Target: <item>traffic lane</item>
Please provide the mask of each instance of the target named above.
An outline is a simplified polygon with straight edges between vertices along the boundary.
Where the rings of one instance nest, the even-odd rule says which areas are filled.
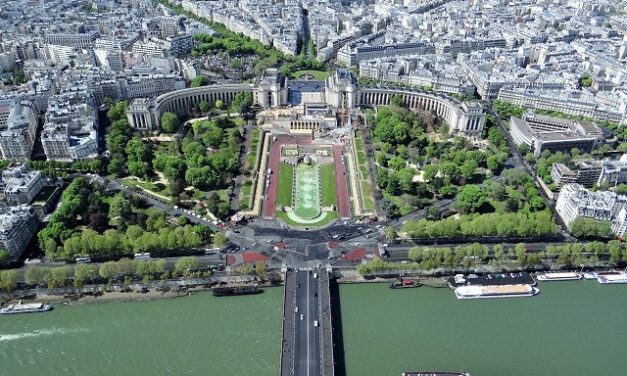
[[[311,283],[310,304],[311,308],[309,318],[306,324],[308,326],[310,334],[309,336],[310,340],[309,343],[311,354],[309,358],[309,363],[310,375],[321,375],[321,345],[319,327],[314,327],[314,321],[320,321],[319,313],[321,308],[319,304],[319,279],[310,278]]]
[[[306,330],[306,325],[303,325],[308,314],[307,305],[306,303],[308,299],[307,275],[307,271],[297,271],[296,278],[297,285],[295,290],[296,302],[296,307],[298,307],[298,313],[295,313],[295,337],[294,360],[294,375],[307,375],[308,360],[307,351],[308,353],[308,338]]]

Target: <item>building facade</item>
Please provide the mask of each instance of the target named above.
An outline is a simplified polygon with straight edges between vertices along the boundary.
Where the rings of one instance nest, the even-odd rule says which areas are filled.
[[[604,191],[593,192],[588,190],[579,184],[567,184],[562,187],[557,200],[555,209],[566,225],[569,227],[575,219],[582,218],[587,218],[599,221],[614,221],[617,217],[619,213],[627,204],[627,197],[612,192]]]
[[[33,210],[29,206],[23,205],[9,207],[5,213],[0,214],[0,248],[4,249],[10,254],[12,259],[19,258],[27,246],[37,229],[39,221]]]

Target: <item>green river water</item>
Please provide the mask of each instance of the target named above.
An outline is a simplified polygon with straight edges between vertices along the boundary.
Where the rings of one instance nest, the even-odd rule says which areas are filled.
[[[623,325],[627,316],[627,285],[603,286],[591,281],[577,282],[552,282],[540,284],[541,294],[532,298],[473,300],[456,300],[451,290],[429,288],[390,290],[384,284],[344,285],[340,288],[346,371],[347,376],[399,376],[403,370],[442,370],[471,372],[472,376],[562,376],[627,375]],[[0,375],[252,375],[257,376],[278,375],[281,327],[282,288],[271,288],[259,296],[216,298],[205,292],[185,298],[140,302],[97,304],[74,306],[57,306],[53,312],[43,314],[0,316]]]

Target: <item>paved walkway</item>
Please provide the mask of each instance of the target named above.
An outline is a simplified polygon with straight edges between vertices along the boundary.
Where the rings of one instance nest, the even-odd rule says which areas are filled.
[[[336,178],[336,195],[337,199],[339,216],[342,219],[350,218],[350,203],[348,193],[348,188],[346,170],[341,146],[335,145],[332,150],[333,150]]]
[[[271,171],[270,177],[270,182],[268,187],[265,191],[265,199],[263,205],[263,217],[268,218],[274,218],[276,211],[276,203],[278,184],[278,180],[279,166],[281,154],[281,147],[286,144],[301,144],[305,145],[313,143],[311,137],[277,136],[277,141],[272,141],[268,158],[268,167]]]

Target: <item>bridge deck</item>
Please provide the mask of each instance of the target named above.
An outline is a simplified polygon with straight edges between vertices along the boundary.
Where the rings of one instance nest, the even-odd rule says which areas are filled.
[[[329,276],[327,272],[304,270],[286,271],[284,293],[284,316],[280,376],[298,375],[321,376],[334,376],[334,366],[329,281]]]

